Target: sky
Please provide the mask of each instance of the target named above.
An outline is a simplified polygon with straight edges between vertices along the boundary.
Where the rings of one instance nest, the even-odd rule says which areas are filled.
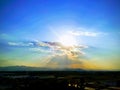
[[[27,66],[38,67],[57,68],[55,69],[64,68],[77,68],[89,70],[120,70],[120,31],[120,1],[118,0],[0,0],[0,67],[7,66]]]

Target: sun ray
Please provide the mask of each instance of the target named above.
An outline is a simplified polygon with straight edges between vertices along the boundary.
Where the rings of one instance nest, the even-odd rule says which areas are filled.
[[[59,41],[63,46],[68,47],[73,46],[77,44],[77,42],[74,36],[68,35],[63,35],[59,37]]]

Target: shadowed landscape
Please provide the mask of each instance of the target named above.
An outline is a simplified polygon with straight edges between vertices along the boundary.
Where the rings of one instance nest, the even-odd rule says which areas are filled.
[[[52,90],[51,89],[55,90],[54,89],[72,90],[120,90],[120,72],[118,71],[67,71],[63,70],[65,71],[0,71],[0,90],[38,90],[42,89],[43,90],[48,89]]]

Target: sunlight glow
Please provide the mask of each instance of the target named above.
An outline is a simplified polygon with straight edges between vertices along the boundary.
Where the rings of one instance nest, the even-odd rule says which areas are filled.
[[[73,46],[77,44],[77,42],[74,36],[68,35],[61,35],[63,36],[59,37],[59,42],[64,46],[68,47],[69,46]]]

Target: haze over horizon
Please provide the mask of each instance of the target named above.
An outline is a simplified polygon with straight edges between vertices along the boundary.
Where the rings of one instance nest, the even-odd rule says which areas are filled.
[[[0,67],[13,66],[28,66],[35,67],[60,68],[73,68],[73,69],[77,68],[91,70],[120,70],[120,31],[120,0],[0,0],[0,23],[1,21],[0,28]]]

